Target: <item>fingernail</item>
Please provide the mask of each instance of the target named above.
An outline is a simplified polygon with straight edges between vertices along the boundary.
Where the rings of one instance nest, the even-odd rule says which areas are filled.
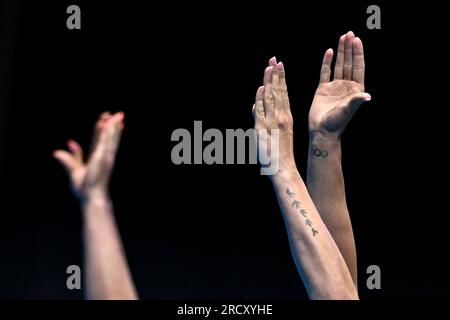
[[[284,71],[284,66],[282,62],[279,62],[277,65],[279,70],[282,71]]]
[[[370,101],[372,97],[371,96],[370,94],[366,94],[365,99],[366,101]]]
[[[123,120],[124,117],[124,113],[122,112],[117,112],[115,116],[118,121]]]
[[[276,62],[276,57],[275,56],[273,57],[269,60],[269,64],[273,66],[274,65],[278,62]]]

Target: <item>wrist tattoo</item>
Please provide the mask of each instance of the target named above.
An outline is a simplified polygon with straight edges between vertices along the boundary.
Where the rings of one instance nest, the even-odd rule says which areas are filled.
[[[319,232],[313,227],[313,223],[308,217],[306,209],[305,209],[301,207],[301,203],[296,199],[295,198],[295,193],[291,191],[289,187],[286,190],[286,194],[293,200],[291,204],[291,207],[297,209],[302,216],[305,220],[305,224],[309,229],[310,227],[313,237],[315,237]]]
[[[312,148],[313,154],[317,157],[321,157],[326,158],[328,156],[328,152],[324,149],[320,149],[315,145],[313,143]]]

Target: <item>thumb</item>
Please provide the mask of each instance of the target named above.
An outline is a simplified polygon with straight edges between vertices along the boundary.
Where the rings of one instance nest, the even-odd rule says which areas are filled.
[[[348,106],[353,112],[357,110],[364,102],[367,102],[371,100],[371,95],[368,93],[363,92],[361,93],[357,93],[352,96],[349,101]]]
[[[69,173],[74,170],[77,166],[78,164],[76,158],[70,153],[66,151],[62,150],[57,150],[53,152],[53,156],[67,171]]]

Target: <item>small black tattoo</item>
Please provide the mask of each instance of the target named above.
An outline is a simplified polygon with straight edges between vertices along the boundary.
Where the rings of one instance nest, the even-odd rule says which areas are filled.
[[[290,191],[288,187],[286,190],[286,192],[288,195],[288,196],[292,198],[294,195],[295,197],[295,193]]]
[[[295,205],[296,209],[297,209],[301,207],[301,205],[299,201],[295,200],[292,202],[292,207],[294,207]]]
[[[324,149],[323,150],[318,148],[317,147],[316,145],[312,145],[312,150],[315,156],[317,157],[321,157],[326,158],[328,156],[328,152]]]
[[[318,232],[317,230],[313,228],[313,222],[308,218],[306,209],[305,209],[301,207],[301,203],[296,199],[294,198],[295,194],[294,192],[290,191],[289,186],[286,190],[286,192],[290,198],[293,198],[293,201],[291,207],[299,210],[299,212],[305,219],[305,223],[307,227],[311,228],[313,236],[315,237]]]

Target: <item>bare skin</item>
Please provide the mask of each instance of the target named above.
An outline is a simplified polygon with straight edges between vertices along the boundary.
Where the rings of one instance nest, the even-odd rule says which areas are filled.
[[[124,114],[120,112],[113,115],[103,112],[96,124],[92,147],[92,153],[85,163],[82,149],[78,143],[72,140],[68,142],[69,152],[64,150],[56,150],[53,155],[59,161],[69,174],[73,191],[80,200],[83,213],[83,231],[85,267],[84,267],[86,294],[86,299],[137,299],[137,295],[128,266],[119,233],[115,221],[112,204],[108,192],[108,186],[123,128]]]
[[[279,150],[279,172],[270,177],[272,181],[285,222],[293,257],[300,275],[311,299],[358,299],[358,295],[345,261],[331,235],[321,218],[296,167],[293,150],[293,121],[291,113],[283,63],[277,63],[274,57],[269,62],[270,66],[266,68],[264,76],[264,84],[257,91],[253,112],[255,120],[255,128],[262,139],[268,139],[271,143],[260,145],[264,152],[270,152],[269,147],[278,144]],[[270,129],[278,129],[279,135],[277,142],[273,135]]]
[[[345,197],[345,189],[341,163],[341,137],[347,124],[361,104],[371,99],[370,95],[364,92],[364,75],[365,69],[363,45],[360,39],[354,36],[353,32],[349,32],[340,37],[334,73],[334,78],[331,82],[331,65],[333,57],[333,49],[328,49],[325,53],[321,70],[320,82],[313,100],[309,115],[309,122],[310,142],[308,158],[308,169],[307,182],[308,190],[319,212],[321,217],[331,234],[345,260],[356,287],[357,281],[357,266],[355,245],[351,223]]]

